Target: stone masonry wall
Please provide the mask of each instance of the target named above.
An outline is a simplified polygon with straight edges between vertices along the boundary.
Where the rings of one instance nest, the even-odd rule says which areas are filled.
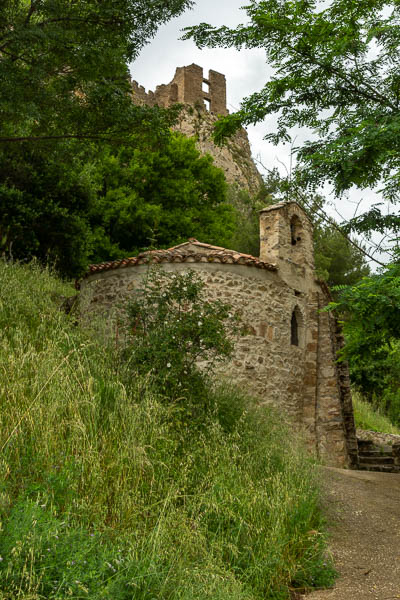
[[[248,326],[249,334],[239,339],[233,359],[221,368],[221,375],[236,383],[260,399],[260,404],[272,403],[283,409],[287,415],[304,428],[310,445],[326,463],[336,466],[345,466],[348,460],[343,419],[334,361],[334,350],[332,343],[330,317],[325,313],[318,312],[325,297],[317,283],[311,293],[298,291],[283,281],[277,272],[256,269],[248,266],[194,262],[192,263],[164,263],[162,269],[177,272],[190,268],[196,271],[205,283],[208,296],[213,299],[218,298],[231,304],[234,310],[241,314],[244,323]],[[110,313],[117,310],[139,284],[148,267],[144,264],[90,275],[81,282],[81,308],[83,316],[93,321],[96,313],[104,323],[113,324]],[[299,346],[291,345],[291,316],[295,308],[299,316]]]

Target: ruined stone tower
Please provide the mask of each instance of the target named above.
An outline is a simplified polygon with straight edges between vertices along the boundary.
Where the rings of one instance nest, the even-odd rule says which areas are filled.
[[[167,108],[176,103],[179,103],[194,106],[199,110],[206,110],[212,114],[217,115],[224,115],[228,114],[226,106],[226,80],[224,75],[213,70],[209,71],[208,78],[204,77],[202,67],[193,64],[191,65],[177,68],[173,80],[168,84],[157,85],[155,92],[149,91],[147,94],[144,87],[140,86],[136,81],[132,81],[132,91],[134,99],[137,103],[153,106],[157,105]]]
[[[228,183],[232,184],[253,194],[258,192],[262,182],[261,177],[252,159],[250,147],[246,131],[242,129],[235,134],[223,147],[216,146],[212,140],[213,127],[218,117],[227,115],[226,79],[224,75],[213,70],[209,71],[207,79],[204,75],[202,67],[191,63],[191,65],[177,68],[174,77],[170,83],[157,86],[155,91],[148,91],[136,81],[132,81],[132,97],[134,102],[139,105],[158,106],[167,108],[177,103],[183,104],[184,108],[175,129],[189,137],[196,137],[197,147],[202,154],[211,154],[214,159],[214,164],[224,171]]]

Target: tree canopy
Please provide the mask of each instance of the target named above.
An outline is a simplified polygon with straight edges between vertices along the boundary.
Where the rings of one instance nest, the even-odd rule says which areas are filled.
[[[0,0],[0,142],[12,142],[24,140],[71,138],[97,138],[105,134],[117,137],[131,131],[136,126],[146,127],[157,111],[134,106],[129,95],[129,82],[127,66],[156,32],[159,26],[191,5],[191,0],[102,0],[81,0],[77,3],[66,0]]]
[[[399,264],[392,264],[378,274],[373,274],[369,277],[363,277],[356,285],[342,287],[334,302],[327,309],[336,309],[344,318],[343,325],[346,343],[341,353],[341,359],[348,359],[351,379],[354,385],[366,399],[375,404],[387,414],[393,423],[400,424],[400,270]]]
[[[259,122],[269,115],[276,115],[276,129],[267,133],[266,138],[274,143],[289,141],[292,127],[309,128],[310,139],[297,148],[297,157],[303,167],[302,174],[311,186],[330,181],[338,195],[355,185],[361,188],[374,186],[383,181],[385,196],[394,202],[400,196],[400,4],[394,0],[332,0],[328,3],[317,0],[251,0],[245,8],[250,21],[233,29],[224,26],[216,28],[204,23],[186,30],[185,38],[192,37],[199,47],[230,47],[263,48],[274,73],[261,90],[244,99],[239,111],[220,120],[215,134],[219,140],[242,125]],[[400,229],[400,219],[394,215],[384,215],[376,208],[351,224],[354,229]]]
[[[162,148],[144,146],[137,148],[128,145],[117,148],[108,148],[97,162],[97,194],[89,212],[89,217],[95,241],[91,259],[98,261],[119,258],[151,246],[166,247],[186,241],[190,237],[197,237],[215,244],[228,244],[235,225],[235,218],[233,208],[225,202],[227,185],[222,170],[214,166],[210,155],[201,156],[195,145],[195,141],[177,133],[172,133]]]
[[[69,276],[80,275],[89,262],[99,262],[131,255],[152,245],[168,247],[184,241],[193,236],[218,244],[228,245],[235,225],[234,209],[226,203],[226,185],[223,172],[214,166],[210,156],[200,156],[194,141],[176,133],[168,132],[160,139],[151,137],[145,142],[117,146],[103,143],[101,148],[92,153],[89,145],[70,141],[51,144],[51,153],[47,146],[36,147],[29,144],[14,145],[5,152],[0,151],[0,252],[16,259],[28,259],[34,256],[41,261],[55,263],[60,272]],[[69,161],[63,161],[66,144]]]

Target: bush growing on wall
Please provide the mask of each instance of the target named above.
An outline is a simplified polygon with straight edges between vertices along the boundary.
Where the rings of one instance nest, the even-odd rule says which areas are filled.
[[[183,396],[190,388],[191,396],[198,396],[204,388],[205,382],[217,363],[231,356],[233,349],[233,336],[239,332],[239,316],[232,314],[230,305],[217,300],[211,301],[207,299],[203,291],[204,285],[198,276],[192,271],[180,274],[163,272],[152,266],[145,279],[142,288],[136,290],[135,295],[128,307],[130,347],[125,351],[131,365],[141,373],[150,373],[153,381],[162,392],[170,397]]]

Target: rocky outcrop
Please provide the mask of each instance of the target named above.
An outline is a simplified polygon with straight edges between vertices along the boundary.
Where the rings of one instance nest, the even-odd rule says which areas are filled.
[[[256,167],[251,155],[251,150],[247,134],[244,128],[240,130],[222,146],[218,146],[212,141],[213,128],[218,116],[194,107],[186,106],[181,113],[179,121],[175,128],[178,131],[189,137],[195,137],[198,148],[202,154],[209,154],[213,157],[215,165],[224,171],[227,182],[247,191],[251,194],[256,194],[260,189],[262,182],[262,178]]]

